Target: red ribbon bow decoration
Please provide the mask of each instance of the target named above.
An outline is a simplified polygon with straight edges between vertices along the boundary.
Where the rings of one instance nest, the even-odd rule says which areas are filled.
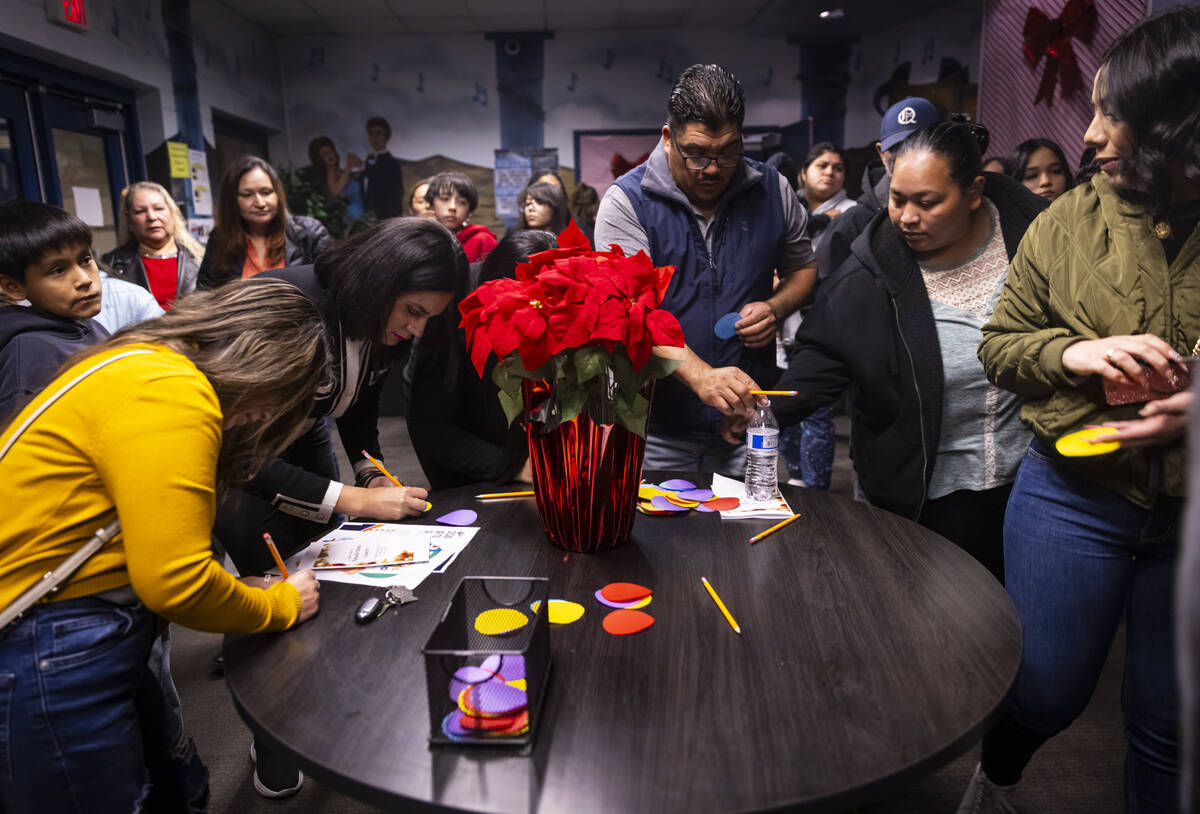
[[[1094,0],[1068,0],[1060,16],[1052,19],[1039,9],[1031,6],[1028,11],[1023,31],[1023,52],[1030,65],[1035,67],[1043,55],[1048,57],[1034,103],[1046,100],[1048,107],[1052,107],[1055,86],[1061,77],[1062,96],[1069,96],[1082,86],[1083,82],[1072,43],[1073,38],[1090,44],[1097,14]]]

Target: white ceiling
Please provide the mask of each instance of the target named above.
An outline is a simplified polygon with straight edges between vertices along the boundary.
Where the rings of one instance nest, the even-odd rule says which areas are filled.
[[[344,36],[521,31],[595,30],[600,29],[730,27],[765,36],[827,37],[859,34],[890,25],[945,4],[951,0],[713,0],[223,0],[227,6],[279,36]],[[836,21],[821,21],[816,14],[825,8],[843,8],[846,16]]]

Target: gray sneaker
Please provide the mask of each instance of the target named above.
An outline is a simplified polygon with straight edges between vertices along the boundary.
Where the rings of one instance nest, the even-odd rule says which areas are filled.
[[[1017,784],[1000,786],[992,782],[982,770],[981,764],[977,764],[965,794],[955,814],[1019,814],[1010,798]]]

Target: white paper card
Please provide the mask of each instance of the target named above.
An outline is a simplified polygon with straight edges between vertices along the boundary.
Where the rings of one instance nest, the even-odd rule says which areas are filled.
[[[374,566],[366,568],[320,569],[315,572],[319,580],[382,587],[403,586],[413,590],[431,573],[441,573],[466,546],[478,531],[479,527],[457,527],[414,525],[346,523],[286,561],[289,570],[301,570],[314,567],[330,537],[347,536],[342,530],[353,531],[365,525],[381,526],[385,531],[376,530],[375,534],[385,534],[391,541],[411,550],[424,546],[426,561],[402,565]]]
[[[105,227],[104,217],[100,194],[100,190],[96,188],[73,186],[72,191],[75,207],[75,215],[86,224],[93,227]]]
[[[773,498],[767,500],[755,501],[747,498],[744,482],[713,473],[711,489],[716,497],[737,497],[740,502],[737,508],[720,512],[723,517],[734,518],[786,519],[794,514],[786,500],[777,489]]]

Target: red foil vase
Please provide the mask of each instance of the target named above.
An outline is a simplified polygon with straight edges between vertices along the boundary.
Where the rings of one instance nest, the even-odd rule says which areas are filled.
[[[528,446],[535,495],[544,530],[552,544],[567,551],[586,553],[611,549],[627,542],[632,528],[641,477],[645,438],[617,423],[611,400],[592,398],[580,414],[567,422],[559,421],[553,388],[550,382],[526,380],[524,387]],[[641,392],[649,400],[653,396],[652,381]]]

